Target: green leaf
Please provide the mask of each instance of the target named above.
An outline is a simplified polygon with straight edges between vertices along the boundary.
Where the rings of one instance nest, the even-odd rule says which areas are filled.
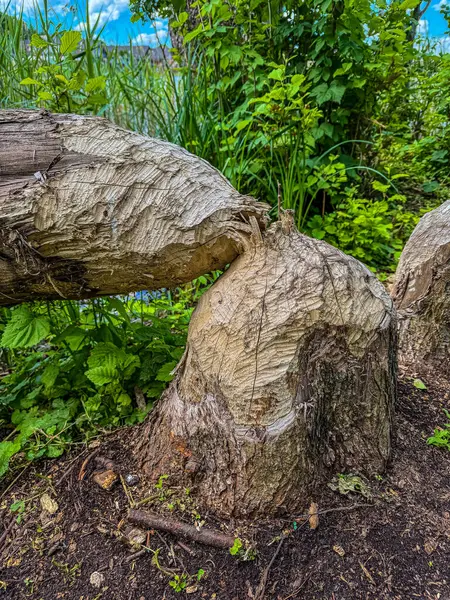
[[[413,384],[417,389],[423,390],[427,390],[427,387],[421,379],[414,379]]]
[[[337,103],[340,103],[345,92],[346,88],[346,86],[341,84],[336,81],[333,81],[328,91],[331,100]]]
[[[9,348],[21,348],[31,347],[42,341],[50,332],[50,323],[48,317],[36,316],[25,306],[21,306],[13,311],[10,321],[7,323],[1,339],[1,346]]]
[[[412,9],[414,8],[420,4],[422,0],[405,0],[399,5],[400,10],[405,10]]]
[[[50,364],[46,367],[41,376],[41,382],[44,384],[45,388],[49,388],[53,387],[58,376],[60,371],[58,366]]]
[[[119,377],[119,374],[116,368],[109,365],[100,366],[92,368],[86,371],[86,375],[92,383],[97,386],[101,386],[118,381]]]
[[[81,32],[77,31],[66,31],[61,38],[60,49],[60,54],[67,54],[72,52],[76,50],[82,38]]]
[[[105,88],[106,84],[106,77],[104,76],[98,76],[88,80],[85,87],[87,93],[89,93],[95,90],[101,90]]]
[[[172,372],[174,368],[175,368],[177,364],[176,361],[171,361],[171,362],[164,364],[158,371],[156,378],[158,381],[169,382],[173,379],[174,376]]]
[[[70,349],[74,351],[78,350],[82,347],[89,344],[89,338],[87,333],[81,328],[77,326],[73,325],[69,325],[66,329],[61,332],[52,342],[56,345],[60,345],[63,341],[68,345]]]
[[[25,508],[25,501],[23,500],[19,500],[17,501],[16,501],[10,505],[10,511],[13,512],[23,512]]]
[[[120,348],[109,342],[104,342],[96,345],[93,349],[88,359],[88,364],[90,368],[93,368],[105,366],[115,368],[125,360],[126,354]]]
[[[273,70],[266,76],[270,79],[273,79],[279,81],[283,81],[284,77],[284,69],[282,68],[278,68]]]
[[[178,16],[178,22],[181,26],[182,25],[188,20],[188,13],[186,12],[181,12]]]
[[[423,191],[426,193],[430,193],[435,192],[438,188],[439,190],[440,185],[438,181],[432,180],[434,181],[429,181],[424,183],[422,186]]]
[[[372,188],[383,193],[385,193],[389,190],[390,186],[390,184],[383,184],[380,182],[376,180],[372,182]]]
[[[21,445],[20,441],[17,436],[14,441],[10,441],[10,440],[0,443],[0,477],[4,475],[8,469],[10,458],[15,454],[21,449]]]
[[[26,78],[20,81],[20,85],[34,85],[41,86],[42,84],[42,83],[35,79],[33,79],[29,77]]]
[[[39,48],[46,48],[49,44],[48,42],[36,33],[33,33],[32,37],[31,38],[31,46],[33,46]]]
[[[202,31],[203,29],[203,25],[201,22],[197,27],[197,28],[187,34],[184,38],[184,44],[187,44],[197,37]]]
[[[50,92],[44,91],[39,91],[38,93],[38,97],[43,100],[52,100],[53,98],[52,94]]]

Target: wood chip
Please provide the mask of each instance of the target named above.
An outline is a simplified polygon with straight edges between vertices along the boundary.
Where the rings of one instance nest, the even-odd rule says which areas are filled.
[[[309,517],[309,524],[311,529],[315,529],[318,527],[319,521],[318,511],[318,507],[317,503],[312,502],[308,511]]]
[[[435,539],[430,539],[425,542],[424,547],[425,552],[429,555],[430,555],[437,549],[438,545],[438,541]]]
[[[40,503],[42,507],[42,509],[51,515],[56,513],[58,509],[58,505],[56,501],[51,498],[48,493],[44,493],[40,498]]]
[[[118,476],[113,470],[108,470],[103,472],[94,474],[93,479],[101,488],[108,491],[111,490],[114,485],[118,480]]]

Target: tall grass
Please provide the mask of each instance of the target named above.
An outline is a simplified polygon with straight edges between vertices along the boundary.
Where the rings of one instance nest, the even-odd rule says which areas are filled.
[[[272,162],[278,168],[279,157],[267,155],[243,134],[231,145],[227,142],[229,134],[224,125],[225,117],[220,97],[211,84],[211,60],[199,51],[189,50],[186,63],[182,68],[170,61],[170,52],[166,49],[167,60],[157,66],[147,57],[134,52],[131,40],[126,48],[112,47],[107,51],[102,39],[103,28],[99,26],[99,20],[92,24],[87,20],[83,33],[83,47],[73,55],[79,69],[86,71],[90,77],[105,76],[107,105],[85,110],[108,118],[126,128],[164,139],[181,146],[207,160],[224,173],[237,188],[246,193],[250,193],[276,204],[276,187],[271,178],[257,177],[250,168],[255,161]],[[19,82],[27,78],[36,79],[41,68],[61,61],[57,43],[67,25],[63,18],[52,12],[45,0],[42,8],[35,6],[34,14],[25,18],[23,12],[0,13],[0,102],[0,108],[40,108],[46,106],[36,97],[36,90]],[[29,44],[34,31],[51,43],[47,48],[37,48]],[[297,147],[292,147],[292,155],[296,157]]]
[[[312,161],[303,139],[292,122],[271,135],[254,136],[254,129],[247,128],[236,134],[228,127],[233,115],[227,112],[227,99],[222,95],[212,59],[194,47],[188,48],[186,64],[179,66],[170,60],[170,52],[166,50],[167,59],[161,64],[155,64],[147,57],[133,51],[131,39],[126,47],[107,46],[101,41],[104,27],[100,26],[100,17],[93,23],[87,17],[83,32],[83,42],[72,56],[71,70],[84,70],[90,78],[104,77],[106,103],[99,106],[62,104],[57,110],[92,113],[107,117],[123,127],[167,140],[183,147],[205,159],[222,171],[238,190],[268,202],[276,209],[279,183],[282,190],[283,207],[295,210],[298,228],[304,229],[311,208],[322,188],[318,186],[311,188],[311,173],[320,157]],[[69,21],[55,13],[44,0],[42,7],[36,4],[33,15],[0,13],[0,108],[35,108],[48,107],[37,96],[36,87],[20,84],[26,78],[39,79],[39,72],[50,65],[62,64],[58,43]],[[44,48],[29,44],[34,32],[50,43]],[[82,12],[89,15],[89,7],[87,3]]]

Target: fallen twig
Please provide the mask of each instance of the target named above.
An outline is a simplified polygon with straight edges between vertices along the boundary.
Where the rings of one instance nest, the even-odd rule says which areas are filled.
[[[355,504],[348,506],[342,506],[320,510],[316,512],[308,513],[301,515],[295,516],[290,519],[281,519],[286,522],[290,522],[299,520],[308,519],[314,515],[321,515],[334,512],[338,512],[349,511],[354,510],[358,508],[369,507],[373,507],[375,504],[359,503],[360,504]]]
[[[264,600],[267,583],[269,574],[272,567],[278,555],[285,540],[292,532],[291,531],[283,533],[280,540],[278,545],[268,565],[264,570],[261,577],[260,582],[257,589],[255,593],[254,600]],[[304,521],[297,530],[306,525],[309,521],[310,513],[305,517],[309,519]]]
[[[195,556],[196,554],[191,548],[179,540],[178,539],[177,544],[178,546],[192,556]]]
[[[97,448],[86,457],[81,466],[78,476],[78,480],[80,481],[84,480],[86,473],[87,466],[92,458],[98,454],[101,448]]]
[[[8,535],[11,531],[16,521],[17,517],[16,514],[11,520],[10,522],[0,537],[0,548],[1,548]]]
[[[27,469],[31,466],[31,462],[29,462],[20,472],[7,487],[0,496],[0,500],[4,499],[3,498],[9,491],[19,479]]]
[[[126,563],[132,562],[134,560],[147,553],[147,549],[145,548],[142,549],[126,557],[123,562]]]
[[[283,535],[280,540],[276,549],[269,563],[263,572],[259,583],[254,596],[254,600],[264,600],[267,583],[269,574],[272,566],[276,559],[287,536],[288,535]]]
[[[197,529],[193,526],[187,524],[168,517],[163,517],[146,511],[131,509],[128,514],[128,520],[133,523],[139,525],[152,529],[159,530],[171,533],[177,536],[181,536],[203,544],[221,548],[231,548],[234,543],[234,537],[227,535],[215,530],[203,528]]]
[[[120,480],[124,491],[128,501],[130,508],[133,508],[135,505],[132,495],[127,486],[123,476],[120,473]]]

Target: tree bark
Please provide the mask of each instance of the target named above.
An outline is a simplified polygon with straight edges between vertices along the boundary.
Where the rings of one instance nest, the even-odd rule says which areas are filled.
[[[239,194],[220,173],[203,160],[172,144],[126,131],[101,118],[51,114],[45,111],[0,111],[0,306],[38,298],[83,298],[100,295],[176,286],[214,269],[222,269],[243,250],[252,232],[250,221],[255,220],[263,227],[266,206]]]
[[[399,314],[399,361],[406,366],[418,367],[422,364],[446,371],[450,355],[450,199],[439,207],[422,217],[412,234],[402,253],[397,270],[392,295]]]
[[[290,512],[305,506],[310,493],[328,481],[333,473],[355,471],[370,474],[382,472],[389,458],[396,369],[396,320],[392,302],[383,287],[361,263],[323,242],[307,238],[296,231],[285,233],[279,223],[271,227],[262,240],[236,259],[224,275],[202,296],[191,321],[185,358],[174,381],[154,411],[138,448],[144,470],[155,479],[165,473],[189,486],[204,505],[222,515],[243,517],[272,514],[282,510]]]

